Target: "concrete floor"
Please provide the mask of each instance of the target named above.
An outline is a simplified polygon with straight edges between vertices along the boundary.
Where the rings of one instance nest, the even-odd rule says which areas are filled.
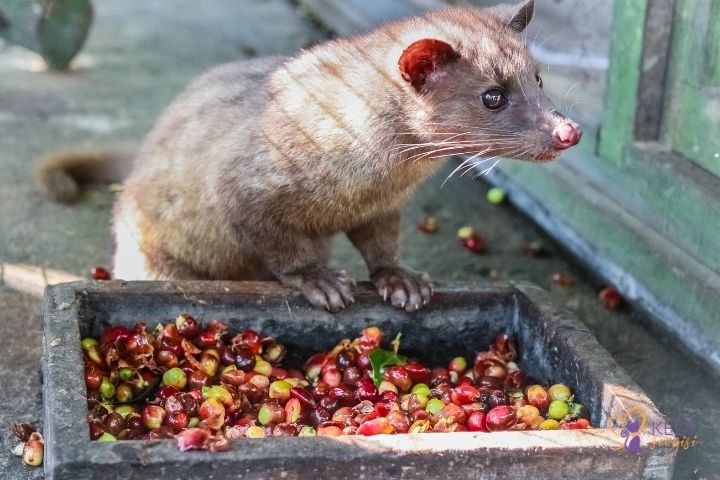
[[[0,261],[41,265],[83,275],[95,264],[110,264],[111,244],[108,226],[113,194],[105,188],[89,189],[77,205],[68,207],[45,203],[33,190],[29,180],[33,161],[39,155],[58,146],[137,144],[160,111],[188,80],[215,64],[248,56],[293,52],[324,37],[322,32],[295,12],[287,0],[217,0],[203,3],[202,9],[189,0],[158,2],[96,0],[97,18],[88,46],[79,58],[77,71],[70,75],[37,73],[38,62],[32,55],[13,48],[0,49]],[[507,206],[493,206],[484,201],[485,185],[466,176],[439,186],[452,169],[451,164],[422,187],[405,212],[402,233],[402,257],[407,265],[429,272],[437,281],[463,281],[491,277],[532,281],[550,290],[554,297],[593,329],[600,341],[672,421],[694,424],[701,446],[678,453],[675,479],[720,478],[720,391],[717,380],[709,377],[663,336],[646,328],[641,317],[629,309],[609,313],[598,304],[591,272],[581,271],[529,221]],[[0,286],[0,349],[5,355],[0,367],[0,442],[6,453],[13,445],[7,426],[14,421],[41,422],[39,363],[39,300]],[[474,256],[457,246],[455,231],[462,225],[473,225],[487,238],[488,254]],[[42,470],[23,467],[20,460],[8,453],[0,456],[0,478],[21,479],[42,477]],[[362,279],[366,274],[362,262],[346,240],[337,241],[333,263],[347,267]],[[542,241],[550,256],[534,260],[518,253],[523,241]],[[415,223],[424,214],[434,214],[441,224],[437,235],[423,235],[416,230]],[[553,272],[567,271],[576,279],[573,287],[560,287],[549,281]]]

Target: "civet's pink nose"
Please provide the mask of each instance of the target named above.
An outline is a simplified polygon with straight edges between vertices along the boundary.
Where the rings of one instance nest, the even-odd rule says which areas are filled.
[[[565,121],[557,126],[553,132],[553,138],[555,142],[555,148],[560,149],[566,149],[579,143],[583,133],[583,131],[581,127],[573,122]]]

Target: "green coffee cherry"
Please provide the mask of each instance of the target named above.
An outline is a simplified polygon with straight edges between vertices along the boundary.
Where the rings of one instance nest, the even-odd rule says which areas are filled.
[[[556,420],[560,420],[564,418],[569,412],[569,408],[566,402],[561,400],[556,400],[551,402],[548,408],[548,413],[550,417]]]
[[[489,190],[487,194],[487,198],[488,202],[495,205],[500,204],[505,200],[506,196],[505,191],[499,188],[495,187]]]
[[[439,399],[430,399],[427,404],[426,407],[426,411],[429,413],[434,415],[436,413],[445,408],[445,404]]]
[[[178,367],[174,367],[164,372],[163,377],[163,384],[169,386],[173,386],[181,390],[186,386],[187,382],[187,377],[184,371]]]

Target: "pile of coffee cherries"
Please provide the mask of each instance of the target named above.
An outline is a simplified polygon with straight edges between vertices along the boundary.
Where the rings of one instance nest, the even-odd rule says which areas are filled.
[[[399,337],[390,343],[390,350],[382,349],[383,333],[376,327],[366,328],[356,340],[342,340],[331,351],[312,355],[300,369],[282,367],[285,346],[250,329],[231,336],[225,323],[211,320],[203,329],[191,315],[180,315],[173,324],[159,325],[151,331],[142,322],[131,329],[119,326],[108,328],[99,339],[89,338],[82,340],[91,439],[101,441],[176,438],[181,449],[198,448],[218,451],[229,447],[228,439],[276,436],[326,436],[437,432],[575,429],[590,428],[587,409],[575,402],[571,390],[563,384],[545,386],[530,381],[518,365],[515,342],[507,334],[498,334],[489,349],[478,353],[471,365],[462,357],[453,358],[447,366],[432,368],[399,354]]]

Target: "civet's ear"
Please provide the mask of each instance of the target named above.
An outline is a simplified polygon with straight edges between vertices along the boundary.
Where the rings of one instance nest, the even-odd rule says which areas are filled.
[[[534,14],[534,0],[527,0],[518,5],[501,5],[493,8],[492,10],[494,14],[502,23],[519,33],[523,32],[531,21]]]
[[[403,79],[410,83],[417,91],[421,90],[430,74],[457,60],[459,56],[449,44],[443,41],[435,39],[422,39],[411,44],[405,49],[399,59],[398,63]]]

